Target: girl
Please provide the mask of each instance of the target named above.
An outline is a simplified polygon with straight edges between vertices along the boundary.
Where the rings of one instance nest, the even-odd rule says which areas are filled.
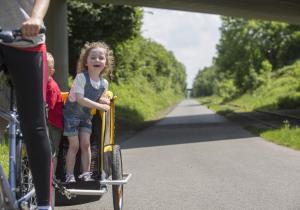
[[[92,43],[86,43],[82,49],[81,52],[77,67],[77,75],[74,81],[64,108],[64,135],[68,137],[69,146],[66,158],[66,182],[75,182],[74,170],[76,155],[80,146],[81,152],[81,163],[82,173],[78,178],[84,181],[92,181],[90,169],[91,161],[90,138],[92,130],[91,121],[92,117],[90,113],[92,107],[102,111],[108,111],[110,108],[110,103],[109,99],[102,97],[104,91],[108,89],[108,82],[103,77],[104,74],[111,73],[114,59],[113,58],[112,52],[106,44],[102,42],[94,42]]]

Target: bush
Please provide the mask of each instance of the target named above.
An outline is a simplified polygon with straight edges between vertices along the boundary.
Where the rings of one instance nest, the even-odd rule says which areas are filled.
[[[278,100],[278,108],[281,109],[288,109],[299,108],[300,106],[300,93],[296,94],[295,92],[295,94],[288,96],[284,97],[280,97]]]
[[[224,79],[224,80],[217,82],[216,87],[217,95],[227,100],[232,98],[239,92],[234,83],[234,80],[232,79]]]

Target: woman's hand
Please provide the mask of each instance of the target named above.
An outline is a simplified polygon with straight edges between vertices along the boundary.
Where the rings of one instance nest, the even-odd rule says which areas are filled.
[[[41,19],[37,18],[31,18],[24,22],[23,23],[21,28],[22,34],[22,35],[24,38],[35,37],[39,34],[40,28],[40,27],[42,24],[43,23]]]

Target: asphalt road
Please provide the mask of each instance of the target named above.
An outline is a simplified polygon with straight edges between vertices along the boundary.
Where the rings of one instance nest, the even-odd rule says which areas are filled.
[[[228,121],[199,104],[194,100],[184,100],[164,119],[153,126],[137,134],[122,144],[124,171],[132,173],[133,177],[124,189],[124,210],[295,210],[300,209],[300,152],[270,143],[247,132],[238,125]],[[58,208],[60,210],[113,210],[110,190],[100,201],[88,204],[68,207]]]

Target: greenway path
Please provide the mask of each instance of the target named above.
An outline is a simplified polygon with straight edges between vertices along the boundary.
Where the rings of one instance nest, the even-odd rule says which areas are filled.
[[[122,144],[124,171],[132,173],[133,177],[124,189],[124,210],[295,210],[300,209],[300,152],[273,144],[251,134],[239,126],[212,112],[194,100],[184,100],[161,121],[128,139]],[[100,201],[83,205],[57,208],[61,210],[113,210],[111,191],[104,195]]]

